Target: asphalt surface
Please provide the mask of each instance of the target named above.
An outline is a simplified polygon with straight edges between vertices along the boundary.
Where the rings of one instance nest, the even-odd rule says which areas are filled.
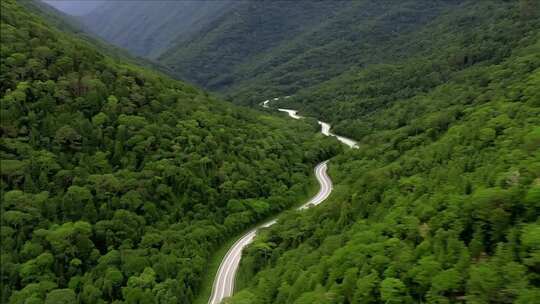
[[[258,230],[262,228],[268,227],[276,223],[276,220],[274,219],[259,226],[245,233],[240,239],[236,241],[226,254],[220,265],[215,278],[210,299],[208,304],[219,304],[225,298],[232,296],[234,290],[235,278],[242,255],[242,250],[253,241]],[[319,204],[328,198],[333,189],[331,178],[327,174],[327,160],[318,164],[314,170],[315,174],[320,186],[319,192],[309,201],[298,208],[300,210],[306,209]]]
[[[326,136],[331,136],[336,137],[339,141],[353,149],[359,148],[357,142],[349,138],[341,136],[335,134],[330,131],[331,127],[329,123],[318,121],[319,125],[321,125],[321,133]],[[296,110],[281,108],[276,109],[282,112],[286,112],[291,118],[296,119],[300,119],[304,117],[298,115]],[[273,100],[279,100],[279,98],[272,98],[274,99],[264,101],[260,104],[265,108],[270,108],[268,104],[270,102]],[[291,96],[286,96],[285,99]]]

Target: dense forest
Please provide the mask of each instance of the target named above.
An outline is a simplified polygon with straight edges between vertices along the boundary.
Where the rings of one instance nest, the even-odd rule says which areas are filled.
[[[345,3],[346,5],[330,17],[319,20],[315,26],[310,26],[291,39],[239,65],[228,79],[231,83],[217,89],[234,101],[243,104],[252,104],[257,102],[261,95],[294,95],[299,91],[321,83],[356,67],[362,68],[377,63],[388,63],[405,56],[409,51],[406,45],[397,39],[427,29],[432,21],[478,1],[464,0],[386,0],[382,1],[361,0],[357,1],[329,1],[329,3]],[[223,77],[219,74],[216,78]]]
[[[0,90],[1,122],[0,126],[1,206],[1,303],[190,303],[199,289],[210,255],[222,243],[251,225],[295,203],[308,190],[313,164],[340,152],[334,141],[315,136],[315,125],[287,120],[225,103],[193,87],[111,56],[70,32],[62,32],[37,14],[13,0],[2,0],[1,5]]]
[[[291,303],[300,304],[325,303],[538,303],[540,297],[540,131],[540,25],[536,1],[479,1],[460,16],[451,15],[429,26],[414,42],[426,50],[414,58],[405,58],[399,63],[375,65],[351,72],[282,102],[292,107],[298,106],[336,122],[339,130],[359,140],[359,149],[341,154],[332,160],[330,173],[338,185],[330,201],[315,209],[304,212],[289,212],[277,224],[263,231],[245,253],[241,263],[238,293],[226,303]]]
[[[292,85],[293,70],[285,71],[281,69],[281,74],[270,81],[266,78],[260,90],[252,90],[239,82],[246,79],[250,80],[259,79],[267,72],[287,63],[288,58],[282,55],[281,48],[306,32],[316,31],[321,23],[335,15],[343,8],[351,6],[352,2],[346,1],[319,1],[302,0],[298,1],[241,1],[221,17],[205,25],[195,34],[184,38],[172,45],[156,59],[171,70],[176,76],[190,81],[211,90],[224,92],[234,86],[241,86],[252,93],[251,97],[260,101],[272,96],[281,96],[267,88],[274,85],[273,81],[278,81],[287,78],[286,85]],[[286,51],[287,55],[294,56],[293,53],[301,57],[310,48],[315,48],[311,41],[302,40],[304,48],[292,50],[293,54]],[[303,71],[310,67],[307,63],[295,67]]]
[[[188,304],[204,295],[207,277],[219,251],[246,229],[283,211],[276,224],[263,229],[243,253],[234,296],[224,301],[229,304],[482,303],[538,303],[540,291],[540,1],[514,0],[200,1],[107,2],[83,18],[69,17],[36,0],[1,0],[0,5],[0,303],[175,303]],[[329,172],[335,187],[329,199],[312,210],[287,211],[313,190],[312,168],[317,162],[331,158]],[[316,118],[330,122],[334,132],[358,140],[359,149],[343,149],[335,140],[318,135]],[[292,94],[269,105],[297,109],[308,118],[296,121],[257,106],[264,99]],[[138,59],[90,34],[87,29],[135,54],[156,60]],[[165,72],[211,90],[213,94],[167,76]],[[259,109],[237,106],[223,100],[255,106]]]
[[[458,9],[464,9],[476,0],[427,0],[375,1],[369,0],[347,1],[276,0],[268,1],[249,0],[241,1],[183,1],[175,3],[164,1],[128,1],[114,1],[101,6],[88,15],[79,18],[90,30],[112,43],[126,48],[134,54],[148,57],[169,68],[173,75],[219,93],[236,103],[254,104],[271,96],[291,95],[297,91],[330,79],[354,67],[363,67],[370,64],[391,60],[408,52],[407,48],[399,50],[397,38],[423,29],[432,21]]]
[[[336,132],[350,137],[359,139],[373,130],[382,128],[391,129],[405,125],[408,118],[422,114],[423,108],[407,109],[408,113],[402,109],[394,110],[392,119],[381,120],[376,113],[404,100],[426,94],[440,86],[464,77],[470,71],[476,71],[476,81],[491,82],[489,70],[478,71],[479,67],[497,65],[517,50],[536,42],[538,37],[540,3],[522,1],[521,7],[518,1],[481,1],[468,3],[434,20],[421,30],[402,35],[394,39],[392,48],[373,47],[377,52],[385,54],[378,56],[392,58],[381,63],[355,68],[318,85],[302,89],[281,105],[295,108],[333,123]]]
[[[255,103],[267,96],[277,96],[290,95],[299,90],[332,78],[355,66],[361,66],[384,59],[385,49],[394,46],[394,38],[422,29],[429,21],[462,4],[463,0],[451,1],[435,0],[377,1],[366,0],[354,1],[302,1],[246,1],[187,40],[172,46],[157,59],[169,68],[178,76],[213,90],[219,91],[238,103]],[[375,47],[380,51],[374,52]]]

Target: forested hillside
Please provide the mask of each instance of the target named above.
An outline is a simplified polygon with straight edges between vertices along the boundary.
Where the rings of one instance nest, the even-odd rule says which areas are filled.
[[[425,48],[424,56],[394,64],[379,65],[347,74],[286,101],[301,105],[315,113],[326,113],[331,121],[344,120],[341,130],[358,139],[360,148],[340,155],[332,160],[330,173],[337,182],[336,193],[329,202],[306,212],[291,212],[277,224],[263,232],[249,248],[242,260],[238,292],[228,303],[501,303],[537,303],[540,298],[540,113],[540,27],[536,1],[479,1],[459,18],[452,15],[426,30],[442,35],[419,41]]]
[[[424,46],[413,40],[399,40],[400,37],[423,30],[433,21],[472,3],[464,0],[434,0],[379,1],[362,0],[358,1],[264,1],[249,1],[231,12],[188,41],[171,48],[158,59],[181,77],[203,86],[229,95],[230,99],[240,103],[255,103],[267,96],[277,96],[290,95],[336,76],[354,67],[364,67],[374,63],[390,62],[406,56]]]
[[[298,1],[241,1],[231,10],[218,19],[210,23],[188,39],[183,40],[172,46],[158,58],[158,61],[171,69],[175,75],[212,90],[223,91],[232,86],[237,86],[242,80],[255,78],[259,79],[268,72],[272,71],[292,58],[285,55],[294,57],[293,53],[299,56],[304,56],[300,53],[317,46],[312,44],[304,44],[303,49],[287,50],[292,52],[287,54],[282,54],[281,48],[306,32],[316,32],[326,35],[319,29],[319,25],[338,13],[341,9],[352,6],[352,2],[346,1],[315,1],[302,0]],[[294,85],[289,83],[293,81],[292,76],[281,74],[274,81],[279,81],[284,85]],[[268,89],[262,88],[263,92],[251,91],[261,100],[268,96]],[[304,71],[309,68],[309,64],[316,65],[323,63],[311,61],[302,67],[297,67]],[[275,83],[265,81],[265,85],[271,86]],[[293,69],[286,72],[294,73]],[[309,42],[302,39],[302,43]],[[331,39],[340,39],[335,36]]]
[[[157,73],[108,56],[74,34],[62,32],[13,0],[2,0],[1,4],[0,77],[1,134],[0,149],[1,181],[1,303],[190,303],[197,292],[210,255],[222,242],[256,222],[293,204],[307,190],[313,164],[336,153],[336,143],[313,137],[314,127],[301,122],[293,122],[224,103],[195,88]]]
[[[172,43],[197,31],[212,21],[230,10],[239,3],[238,1],[224,0],[217,1],[209,0],[194,0],[172,1],[154,0],[152,1],[111,1],[103,4],[90,13],[78,18],[92,32],[117,46],[125,48],[135,55],[150,58],[155,58],[169,48]]]
[[[141,66],[147,67],[164,72],[168,72],[164,67],[153,61],[141,57],[137,57],[131,54],[128,50],[112,45],[105,40],[94,34],[77,18],[66,14],[45,3],[40,0],[19,0],[18,3],[31,12],[37,15],[48,23],[56,28],[69,33],[74,34],[79,38],[84,40],[96,47],[109,56]]]
[[[418,31],[396,37],[393,41],[393,46],[383,50],[377,46],[373,46],[373,52],[382,52],[393,59],[386,59],[380,64],[373,64],[363,67],[354,67],[349,71],[321,84],[299,90],[295,96],[286,100],[284,106],[295,108],[333,123],[336,132],[358,139],[378,128],[395,128],[405,125],[407,120],[423,113],[423,108],[394,111],[392,120],[381,120],[374,114],[406,99],[423,95],[453,80],[463,79],[469,71],[474,71],[481,67],[497,65],[520,49],[537,41],[539,29],[540,3],[533,1],[471,1],[434,20]],[[484,83],[492,81],[489,73],[483,73],[475,81]]]

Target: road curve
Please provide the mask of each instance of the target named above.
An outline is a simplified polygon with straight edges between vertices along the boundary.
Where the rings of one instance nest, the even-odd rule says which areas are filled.
[[[225,298],[232,296],[234,290],[235,276],[238,269],[243,249],[253,241],[258,229],[268,227],[276,223],[275,218],[249,231],[236,241],[226,254],[221,263],[216,274],[210,298],[208,304],[219,304]],[[333,189],[332,181],[327,173],[327,166],[328,160],[320,163],[315,167],[314,172],[320,186],[319,192],[309,201],[297,209],[302,210],[319,204],[328,198]]]
[[[321,133],[326,136],[331,136],[336,137],[336,139],[351,148],[356,149],[359,147],[357,142],[349,138],[345,137],[335,134],[330,131],[331,125],[328,123],[322,121],[318,121],[319,125],[321,125]],[[291,118],[295,119],[299,119],[304,118],[296,113],[299,111],[296,110],[281,108],[276,109],[282,112],[286,112]],[[273,100],[279,100],[279,98],[273,98],[275,99],[265,101],[261,103],[262,107],[266,108],[270,108],[268,103]],[[287,96],[284,98],[288,98],[291,96]]]
[[[226,254],[219,267],[215,277],[211,295],[208,304],[220,304],[224,298],[232,296],[234,291],[235,276],[238,269],[243,249],[254,240],[258,229],[268,227],[276,223],[275,218],[249,231],[236,241]],[[309,201],[297,209],[302,210],[319,204],[328,198],[333,189],[332,182],[327,173],[328,160],[318,164],[314,170],[315,174],[320,186],[319,192]],[[348,138],[340,136],[330,132],[331,126],[327,122],[317,121],[321,127],[321,133],[326,136],[334,136],[341,142],[352,148],[358,148],[357,142]],[[292,119],[301,119],[302,116],[297,115],[297,110],[278,108],[279,111],[286,112]],[[279,100],[279,98],[274,98],[262,102],[261,106],[265,108],[269,108],[268,102]],[[286,95],[285,99],[291,97]]]

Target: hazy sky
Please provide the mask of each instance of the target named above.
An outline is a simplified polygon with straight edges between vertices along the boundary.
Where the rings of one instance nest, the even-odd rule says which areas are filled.
[[[83,15],[88,13],[99,5],[105,2],[104,0],[42,0],[46,3],[53,6],[59,10],[63,11],[65,13],[72,15]]]

